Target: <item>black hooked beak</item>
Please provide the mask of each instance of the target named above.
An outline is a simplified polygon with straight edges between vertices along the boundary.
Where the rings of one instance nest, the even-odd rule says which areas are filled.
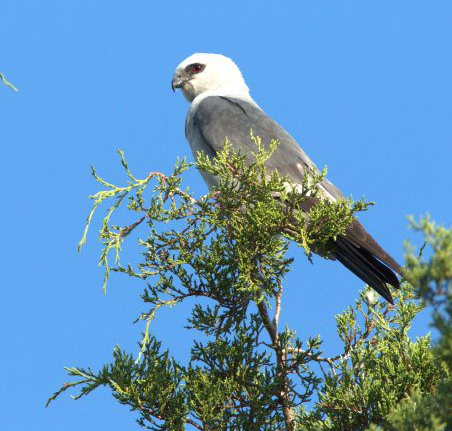
[[[171,87],[174,93],[177,90],[175,89],[181,88],[186,82],[186,80],[179,76],[174,76],[172,81],[171,83]]]

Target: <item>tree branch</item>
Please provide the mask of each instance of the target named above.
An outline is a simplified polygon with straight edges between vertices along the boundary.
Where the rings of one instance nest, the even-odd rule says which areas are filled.
[[[293,414],[289,393],[290,393],[290,387],[287,380],[287,371],[285,370],[286,354],[279,344],[279,338],[277,330],[277,322],[279,315],[282,291],[282,289],[278,292],[277,299],[277,303],[279,303],[279,310],[277,304],[277,316],[275,312],[275,317],[272,321],[268,312],[268,309],[263,299],[257,304],[260,316],[269,335],[272,342],[272,349],[274,350],[277,360],[278,373],[282,380],[282,387],[279,396],[281,401],[286,427],[286,431],[291,431],[294,429]]]

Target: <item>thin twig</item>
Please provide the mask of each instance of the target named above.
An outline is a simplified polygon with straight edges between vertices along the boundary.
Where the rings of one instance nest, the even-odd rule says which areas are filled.
[[[278,335],[276,329],[276,328],[269,315],[267,307],[263,299],[258,304],[257,303],[260,316],[266,328],[272,342],[273,348],[273,349],[277,349]]]
[[[275,302],[276,302],[275,309],[275,313],[273,321],[273,325],[275,329],[276,332],[278,332],[279,316],[280,316],[281,308],[281,301],[282,297],[283,289],[280,287],[276,295]]]
[[[280,396],[284,417],[285,419],[286,431],[291,431],[294,429],[293,414],[289,396],[290,388],[287,379],[287,374],[284,369],[284,365],[286,360],[286,355],[279,345],[279,339],[276,325],[274,319],[273,323],[268,313],[268,309],[263,299],[257,304],[260,316],[269,335],[272,342],[272,349],[274,350],[277,360],[277,364],[281,378],[282,376],[283,384],[281,389]]]

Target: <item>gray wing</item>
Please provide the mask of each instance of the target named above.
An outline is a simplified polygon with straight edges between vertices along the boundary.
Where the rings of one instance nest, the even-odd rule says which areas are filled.
[[[278,140],[280,144],[266,164],[269,171],[277,170],[281,175],[287,175],[294,183],[298,184],[302,182],[304,172],[307,167],[317,169],[315,165],[303,151],[294,139],[277,123],[263,112],[260,108],[253,104],[240,99],[221,96],[209,96],[200,102],[194,111],[187,126],[187,136],[191,128],[196,134],[196,140],[202,139],[201,145],[196,145],[197,149],[204,148],[209,155],[214,155],[223,147],[226,136],[236,149],[241,149],[242,154],[249,154],[255,151],[255,146],[250,137],[250,128],[253,133],[261,138],[264,145],[268,146],[272,140]],[[334,199],[345,196],[331,183],[325,179],[321,184],[326,196]]]
[[[248,154],[255,151],[255,146],[250,137],[250,129],[261,138],[264,145],[268,145],[274,139],[279,140],[279,145],[267,163],[269,171],[277,170],[281,175],[286,175],[295,183],[301,183],[303,179],[303,174],[306,167],[315,168],[314,164],[297,143],[281,126],[263,112],[258,106],[240,99],[220,96],[209,96],[200,102],[193,111],[187,122],[187,136],[194,152],[201,149],[212,157],[220,150],[224,143],[226,136],[236,149],[241,149],[242,154]],[[391,294],[387,287],[386,283],[398,288],[399,282],[396,276],[390,269],[400,274],[404,273],[401,268],[390,255],[386,253],[358,221],[354,220],[347,229],[346,234],[333,242],[332,257],[338,260],[356,275],[376,290],[389,301],[393,302]],[[341,191],[325,179],[321,184],[327,197],[334,199],[343,197]],[[306,210],[316,202],[310,202]]]

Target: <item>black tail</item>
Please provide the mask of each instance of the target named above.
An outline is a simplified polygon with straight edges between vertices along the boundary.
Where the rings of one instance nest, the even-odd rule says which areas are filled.
[[[400,287],[399,280],[393,271],[387,266],[379,260],[370,252],[364,248],[351,242],[344,237],[337,237],[335,244],[335,249],[333,252],[334,257],[346,267],[381,295],[392,304],[394,303],[392,296],[386,284],[389,284],[396,288]]]

